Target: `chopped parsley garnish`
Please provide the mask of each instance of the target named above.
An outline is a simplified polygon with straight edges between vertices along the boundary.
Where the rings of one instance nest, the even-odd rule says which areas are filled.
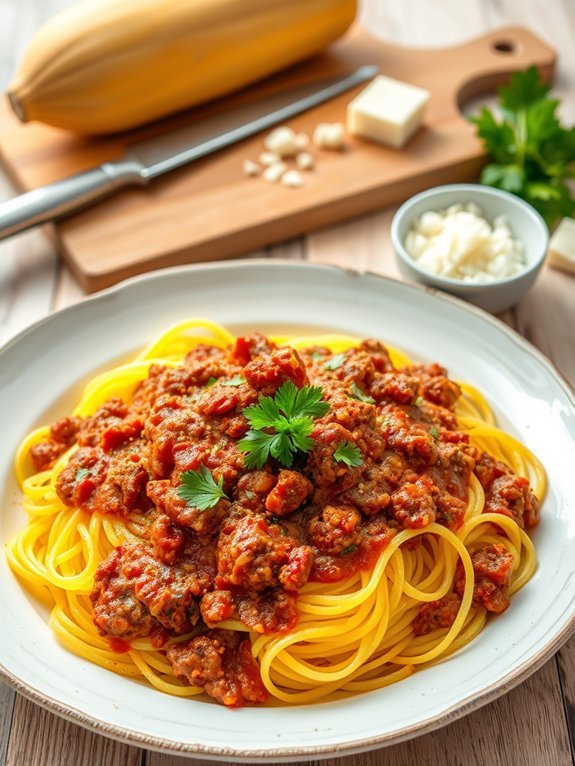
[[[356,551],[358,547],[357,544],[351,544],[345,548],[341,551],[339,555],[342,556]]]
[[[425,399],[421,396],[419,396],[415,399],[414,404],[414,406],[419,407],[423,404],[424,400]]]
[[[349,467],[356,467],[362,464],[363,460],[361,452],[357,446],[346,440],[344,440],[338,444],[333,456],[336,461],[345,463]]]
[[[370,396],[365,394],[354,381],[351,385],[351,390],[352,392],[351,397],[362,402],[370,404],[375,404],[375,400]]]
[[[438,429],[434,426],[433,425],[430,429],[430,433],[435,439],[439,439],[440,434],[439,433]]]
[[[345,359],[345,355],[342,353],[340,353],[335,355],[330,359],[324,363],[323,367],[327,370],[335,370],[339,368],[343,363]]]
[[[222,381],[220,385],[225,386],[236,387],[246,383],[246,378],[238,374],[228,380]]]
[[[315,361],[318,361],[322,359],[323,358],[323,354],[321,352],[317,351],[313,351],[311,354],[311,358]]]
[[[79,468],[76,472],[75,477],[75,481],[77,482],[81,481],[91,474],[91,473],[88,469],[84,468]]]
[[[217,378],[213,377],[215,376],[210,376],[210,377],[205,385],[205,388],[210,388],[217,382]]]
[[[321,401],[324,390],[318,386],[304,386],[299,390],[292,381],[286,381],[276,392],[274,396],[260,396],[257,403],[242,410],[251,427],[245,436],[238,444],[239,449],[246,453],[244,465],[249,468],[261,468],[271,456],[286,467],[291,467],[296,452],[308,453],[314,444],[310,436],[313,427],[314,419],[325,415],[329,409],[329,403]]]
[[[180,477],[182,483],[177,489],[177,493],[186,503],[190,507],[196,508],[202,511],[214,507],[222,498],[229,499],[223,489],[223,479],[220,475],[218,482],[215,481],[211,472],[203,465],[197,470],[189,470],[182,473]]]

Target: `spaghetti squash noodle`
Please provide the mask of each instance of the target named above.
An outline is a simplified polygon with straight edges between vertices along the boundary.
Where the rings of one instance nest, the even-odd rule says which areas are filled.
[[[414,364],[402,353],[376,341],[340,336],[266,338],[256,333],[238,338],[213,322],[193,318],[171,327],[132,360],[91,379],[72,414],[25,437],[15,458],[28,523],[7,546],[8,563],[32,594],[50,607],[50,626],[67,649],[117,674],[146,681],[165,693],[187,697],[205,692],[226,705],[260,704],[271,696],[282,703],[303,704],[384,687],[460,649],[481,633],[490,612],[501,613],[537,568],[534,547],[525,530],[538,523],[538,503],[545,495],[545,473],[530,450],[497,427],[487,401],[471,384],[453,382],[438,364]]]

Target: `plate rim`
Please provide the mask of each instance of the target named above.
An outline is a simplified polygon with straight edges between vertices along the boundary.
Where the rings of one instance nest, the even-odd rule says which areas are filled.
[[[118,724],[112,724],[85,713],[73,705],[64,705],[58,700],[15,675],[0,661],[0,679],[26,698],[63,718],[95,733],[110,737],[126,744],[144,747],[157,751],[222,761],[231,758],[244,763],[265,762],[272,758],[280,762],[347,755],[399,743],[448,725],[504,695],[542,667],[544,663],[554,655],[575,631],[575,609],[564,627],[532,656],[524,660],[515,668],[488,686],[455,703],[445,710],[415,724],[409,724],[395,731],[332,745],[304,745],[295,747],[247,748],[222,747],[197,743],[177,742],[172,739],[135,731]],[[106,301],[142,283],[156,281],[160,276],[186,271],[211,271],[231,268],[240,270],[259,267],[271,270],[278,267],[322,271],[333,270],[357,277],[369,276],[417,293],[429,294],[441,301],[456,305],[463,311],[492,326],[545,368],[557,382],[575,410],[575,389],[548,357],[514,329],[485,311],[457,297],[428,286],[408,282],[367,269],[358,269],[327,263],[313,263],[288,259],[251,258],[240,261],[221,261],[213,263],[189,264],[163,269],[131,277],[41,318],[19,332],[0,348],[0,364],[6,352],[39,327],[66,313],[82,310],[84,306]]]

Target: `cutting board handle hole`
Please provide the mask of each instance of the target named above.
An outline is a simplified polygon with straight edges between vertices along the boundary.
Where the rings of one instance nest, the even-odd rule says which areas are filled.
[[[518,54],[520,51],[520,45],[513,40],[509,39],[498,39],[493,41],[491,47],[496,53],[505,55]]]

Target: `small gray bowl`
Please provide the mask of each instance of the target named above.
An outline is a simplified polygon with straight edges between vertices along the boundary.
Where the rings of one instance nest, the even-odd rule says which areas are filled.
[[[425,284],[451,293],[493,313],[500,312],[516,304],[531,288],[544,262],[548,247],[549,234],[546,223],[532,206],[510,193],[478,184],[453,184],[435,187],[413,196],[402,205],[396,213],[391,224],[391,237],[400,273],[408,280]],[[526,267],[520,274],[486,283],[468,283],[455,279],[434,274],[423,269],[406,251],[404,245],[406,237],[416,220],[425,212],[444,210],[454,203],[468,204],[472,202],[480,206],[490,223],[499,215],[505,215],[514,237],[523,242]]]

